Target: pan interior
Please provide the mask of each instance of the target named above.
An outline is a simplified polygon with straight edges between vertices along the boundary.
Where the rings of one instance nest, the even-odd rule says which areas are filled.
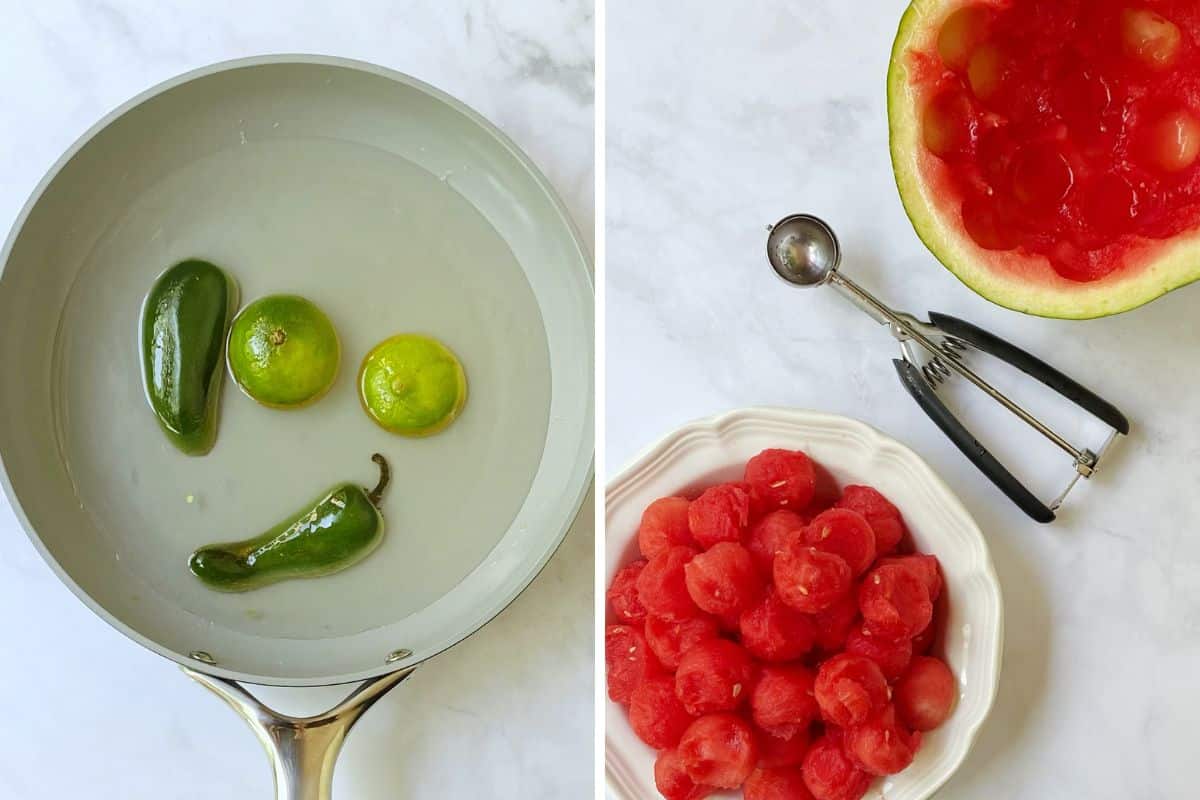
[[[30,215],[3,277],[28,282],[35,299],[24,313],[30,333],[25,353],[3,352],[6,364],[19,359],[31,381],[18,402],[35,409],[42,372],[46,391],[28,442],[4,442],[5,465],[26,514],[53,559],[100,609],[177,658],[199,649],[212,654],[219,668],[260,679],[293,682],[372,671],[396,648],[431,652],[477,625],[555,543],[528,535],[531,524],[546,526],[548,509],[529,506],[537,476],[580,444],[548,437],[555,372],[547,331],[569,345],[579,334],[546,307],[553,297],[571,301],[569,235],[546,196],[501,143],[464,115],[417,87],[336,65],[292,63],[228,69],[181,84],[129,110],[92,139],[60,172]],[[188,257],[205,258],[231,271],[244,302],[276,291],[303,294],[324,308],[342,337],[342,368],[331,393],[310,408],[283,412],[258,406],[225,378],[217,445],[207,457],[186,457],[166,442],[145,402],[135,337],[142,298],[161,269]],[[245,594],[213,593],[187,573],[186,558],[197,545],[251,536],[291,515],[337,481],[374,482],[376,450],[391,462],[394,478],[383,507],[388,532],[379,550],[363,563],[327,579],[288,582]],[[440,435],[414,441],[375,427],[359,407],[355,381],[360,359],[378,340],[405,330],[435,335],[459,353],[468,374],[470,398],[461,419]],[[548,492],[564,479],[542,476]]]

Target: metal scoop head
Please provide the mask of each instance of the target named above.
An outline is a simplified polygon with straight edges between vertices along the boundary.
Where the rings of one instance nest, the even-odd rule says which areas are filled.
[[[979,469],[1024,511],[1039,522],[1052,521],[1066,491],[1048,506],[1042,503],[978,442],[935,394],[936,387],[953,374],[960,375],[1071,456],[1076,470],[1068,491],[1079,477],[1090,478],[1109,443],[1130,430],[1128,420],[1112,405],[1036,357],[964,321],[930,312],[930,322],[923,322],[909,314],[893,310],[839,271],[841,251],[837,238],[826,222],[807,213],[787,216],[768,229],[767,257],[774,272],[787,284],[804,287],[829,285],[890,331],[900,343],[904,357],[893,360],[904,386],[936,424]],[[1108,425],[1112,432],[1099,452],[1075,446],[988,382],[965,363],[961,352],[968,346],[999,358],[1054,390]]]
[[[771,227],[767,242],[768,260],[776,274],[787,283],[798,286],[819,286],[829,281],[838,268],[841,257],[840,245],[831,228],[819,218],[806,214],[794,214],[783,219]]]

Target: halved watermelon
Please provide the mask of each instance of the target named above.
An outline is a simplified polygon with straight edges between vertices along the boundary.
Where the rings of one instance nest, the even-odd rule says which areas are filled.
[[[901,199],[919,237],[939,261],[976,292],[1001,305],[1031,314],[1064,318],[1092,318],[1130,310],[1200,277],[1200,5],[1193,0],[1156,0],[1149,6],[1127,0],[913,0],[900,23],[888,75],[888,106],[892,160]]]

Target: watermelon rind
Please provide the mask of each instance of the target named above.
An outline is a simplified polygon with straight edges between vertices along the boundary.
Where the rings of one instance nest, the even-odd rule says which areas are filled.
[[[891,159],[901,201],[918,237],[940,263],[973,291],[998,305],[1036,316],[1066,319],[1091,319],[1132,310],[1200,278],[1200,231],[1192,231],[1165,241],[1148,242],[1143,255],[1134,254],[1126,265],[1102,279],[1088,283],[1074,282],[1057,274],[1046,259],[1038,256],[988,251],[976,245],[963,228],[958,205],[947,208],[946,197],[937,197],[924,180],[919,160],[927,155],[921,137],[919,97],[910,83],[906,54],[914,50],[930,50],[945,17],[965,4],[960,0],[914,0],[901,18],[890,59],[887,83],[887,103]]]

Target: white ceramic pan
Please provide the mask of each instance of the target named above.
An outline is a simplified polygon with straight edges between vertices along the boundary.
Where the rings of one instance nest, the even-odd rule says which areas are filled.
[[[280,798],[327,798],[334,757],[346,731],[368,705],[422,662],[471,634],[511,602],[548,560],[576,515],[590,479],[593,446],[592,291],[588,259],[560,203],[542,175],[508,139],[463,104],[409,77],[365,64],[323,57],[275,56],[219,64],[173,79],[116,109],[77,142],[38,185],[0,255],[0,474],[16,515],[43,556],[67,586],[102,618],[137,642],[178,663],[244,713],[273,755]],[[261,408],[225,382],[217,446],[204,458],[182,456],[161,434],[142,394],[136,335],[140,303],[159,271],[188,256],[213,260],[238,279],[243,302],[275,291],[305,294],[324,308],[342,336],[343,368],[330,394],[308,409],[284,412]],[[389,459],[394,476],[383,506],[388,531],[381,548],[360,565],[328,578],[287,582],[244,594],[213,593],[188,574],[186,556],[199,544],[253,535],[297,511],[326,488],[345,480],[373,483],[375,450]],[[428,332],[448,343],[464,361],[472,393],[462,417],[443,433],[420,441],[393,436],[376,427],[360,409],[353,380],[360,360],[375,342],[402,331]],[[238,682],[300,686],[367,681],[342,706],[319,718],[293,719],[263,708]]]

